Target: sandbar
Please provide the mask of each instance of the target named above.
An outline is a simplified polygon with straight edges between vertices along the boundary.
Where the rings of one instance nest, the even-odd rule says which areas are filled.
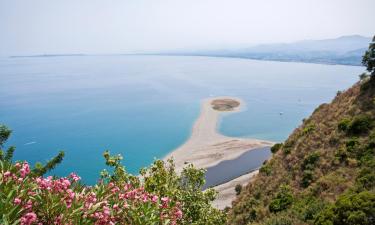
[[[201,104],[201,111],[199,117],[195,122],[192,129],[190,138],[182,145],[164,157],[164,161],[170,158],[173,158],[176,166],[176,171],[181,171],[186,164],[192,164],[198,168],[207,168],[215,165],[224,160],[228,160],[236,158],[245,152],[256,148],[274,145],[274,143],[269,141],[247,138],[243,138],[224,136],[218,132],[218,125],[221,114],[235,113],[241,111],[245,106],[244,102],[241,99],[234,97],[221,96],[221,97],[208,98],[203,100]],[[213,105],[214,101],[215,102],[220,104]]]

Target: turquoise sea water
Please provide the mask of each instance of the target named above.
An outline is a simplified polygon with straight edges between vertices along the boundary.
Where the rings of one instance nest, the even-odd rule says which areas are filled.
[[[14,130],[13,136],[7,143],[18,146],[14,158],[27,160],[33,164],[38,161],[43,162],[52,157],[60,150],[65,150],[66,156],[63,163],[52,172],[62,176],[74,171],[83,177],[85,182],[92,183],[98,179],[100,170],[104,168],[103,151],[109,149],[113,153],[121,153],[124,157],[124,163],[130,172],[137,173],[138,169],[151,163],[155,157],[160,158],[183,143],[188,138],[192,126],[199,113],[200,100],[207,97],[224,95],[241,97],[247,103],[245,111],[222,117],[220,131],[226,135],[267,139],[275,141],[283,141],[292,130],[320,104],[331,100],[338,91],[349,87],[358,80],[358,76],[364,69],[359,67],[260,61],[228,58],[168,56],[72,56],[65,57],[0,58],[0,122],[7,125]]]

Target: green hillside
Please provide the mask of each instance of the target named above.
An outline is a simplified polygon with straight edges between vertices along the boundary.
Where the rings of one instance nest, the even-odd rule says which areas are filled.
[[[229,215],[229,224],[328,224],[375,224],[375,88],[374,65],[374,43],[364,58],[364,63],[371,75],[361,76],[362,80],[343,93],[339,92],[333,101],[329,104],[321,104],[308,119],[303,120],[302,125],[295,130],[284,143],[275,145],[272,149],[273,157],[261,167],[259,175],[250,184],[243,188],[241,193],[235,201]]]

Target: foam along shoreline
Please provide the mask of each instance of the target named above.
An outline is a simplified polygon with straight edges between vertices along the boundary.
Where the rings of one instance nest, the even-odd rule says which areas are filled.
[[[212,167],[225,160],[230,160],[238,157],[245,152],[254,149],[273,145],[273,142],[263,140],[244,138],[230,137],[220,134],[217,127],[219,120],[220,113],[232,113],[240,111],[244,106],[244,102],[238,98],[224,96],[205,99],[202,101],[201,112],[193,126],[190,138],[181,146],[163,158],[166,160],[173,157],[178,173],[185,165],[190,163],[199,168],[205,168]],[[230,108],[223,108],[212,105],[215,100],[234,100],[240,104]]]

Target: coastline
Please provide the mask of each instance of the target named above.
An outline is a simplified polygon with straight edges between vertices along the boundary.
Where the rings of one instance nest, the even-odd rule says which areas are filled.
[[[173,158],[176,166],[176,169],[179,173],[185,165],[190,163],[199,168],[206,168],[214,166],[223,161],[233,159],[250,150],[257,148],[269,146],[273,145],[275,143],[268,141],[255,139],[224,136],[218,132],[218,127],[220,114],[225,114],[239,112],[244,108],[244,102],[239,98],[224,96],[216,97],[204,99],[201,104],[201,111],[199,116],[195,122],[192,129],[190,138],[182,145],[164,157],[164,161],[170,158]],[[230,111],[218,111],[213,109],[211,103],[212,101],[219,99],[232,99],[241,102],[239,106]]]

